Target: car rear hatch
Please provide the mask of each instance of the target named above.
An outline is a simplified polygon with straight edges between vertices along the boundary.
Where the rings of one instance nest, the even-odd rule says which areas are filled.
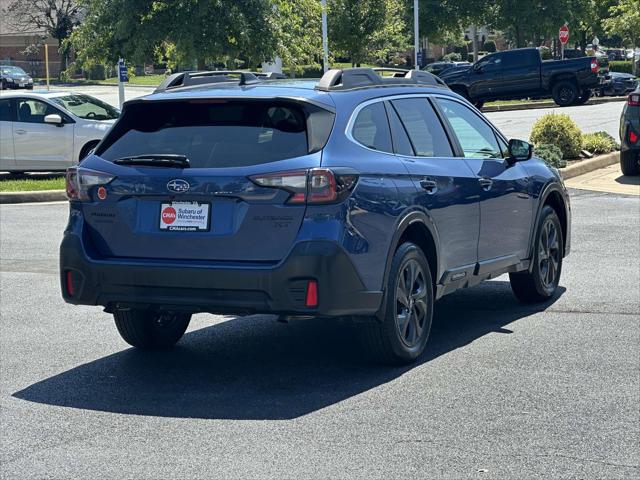
[[[217,98],[164,101],[143,101],[126,105],[121,117],[97,149],[72,175],[71,184],[77,186],[86,225],[86,235],[92,246],[101,256],[146,259],[276,263],[286,256],[295,240],[305,213],[309,171],[320,166],[322,150],[333,126],[334,114],[327,109],[300,100]]]

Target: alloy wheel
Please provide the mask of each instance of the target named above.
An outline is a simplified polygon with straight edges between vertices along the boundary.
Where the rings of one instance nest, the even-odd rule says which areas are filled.
[[[404,344],[411,348],[418,344],[422,336],[425,326],[428,309],[428,296],[426,278],[424,271],[419,262],[411,258],[399,272],[396,291],[396,325],[400,337]]]
[[[557,227],[551,219],[547,219],[543,225],[539,241],[538,252],[538,263],[540,279],[541,283],[545,290],[551,291],[555,288],[558,278],[560,259],[560,242]]]

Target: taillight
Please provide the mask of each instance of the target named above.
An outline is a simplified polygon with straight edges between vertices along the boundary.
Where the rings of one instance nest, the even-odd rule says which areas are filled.
[[[358,176],[350,172],[337,172],[331,169],[319,168],[313,168],[307,170],[280,172],[257,175],[249,177],[253,182],[262,187],[277,188],[286,190],[292,194],[287,201],[288,204],[319,204],[339,202],[354,188]]]
[[[307,285],[306,293],[305,298],[305,306],[309,308],[314,308],[318,306],[318,285],[316,280],[310,280]]]
[[[628,105],[631,106],[640,106],[640,93],[632,93],[628,98]]]
[[[597,60],[592,60],[591,63],[591,69],[592,73],[598,73],[599,71],[599,66]]]
[[[66,193],[69,200],[90,200],[90,191],[93,187],[106,185],[112,181],[115,177],[109,174],[79,167],[72,167],[67,169],[66,176]]]
[[[632,130],[630,130],[629,129],[628,138],[629,143],[634,144],[638,142],[639,138],[638,134]]]

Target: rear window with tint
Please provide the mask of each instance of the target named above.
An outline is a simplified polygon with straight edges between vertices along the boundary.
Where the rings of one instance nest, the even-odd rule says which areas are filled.
[[[112,161],[119,158],[150,154],[175,154],[184,155],[189,159],[192,168],[216,168],[255,165],[302,156],[323,147],[329,137],[334,115],[311,105],[307,107],[292,103],[267,101],[245,101],[205,100],[146,103],[130,105],[119,121],[103,142],[96,154],[107,160]]]

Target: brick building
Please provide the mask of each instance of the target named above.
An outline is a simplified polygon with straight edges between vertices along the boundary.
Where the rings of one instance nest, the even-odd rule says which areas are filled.
[[[17,65],[34,77],[45,77],[45,42],[48,46],[49,56],[49,69],[51,78],[58,76],[62,63],[62,58],[58,51],[58,41],[46,35],[45,30],[32,29],[18,30],[13,28],[7,15],[6,9],[12,0],[0,0],[0,65]]]

